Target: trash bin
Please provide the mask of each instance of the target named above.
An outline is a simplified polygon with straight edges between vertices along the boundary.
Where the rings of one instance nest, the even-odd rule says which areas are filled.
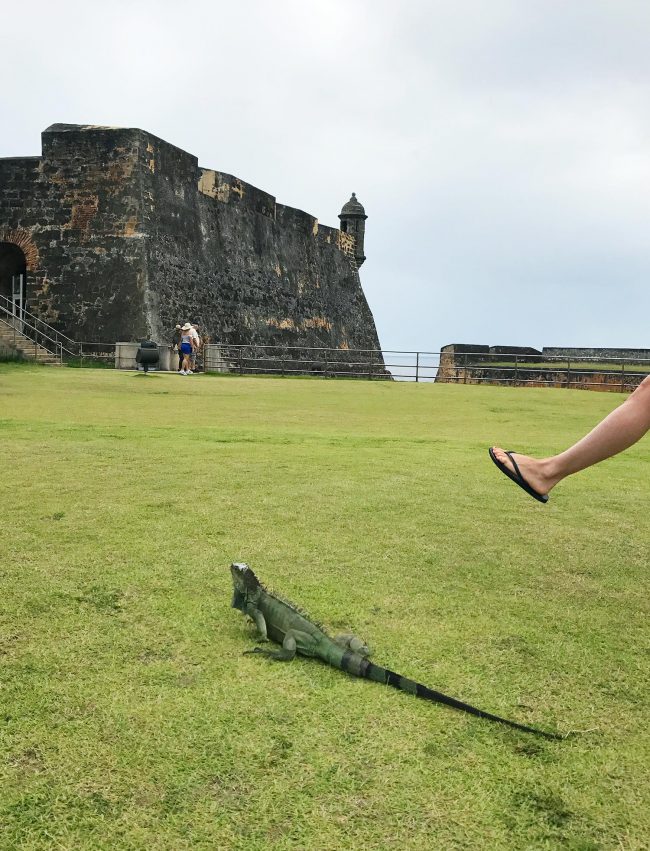
[[[150,367],[156,367],[159,362],[159,351],[158,344],[152,341],[146,340],[141,340],[136,355],[136,362],[141,366],[145,373],[147,373]]]

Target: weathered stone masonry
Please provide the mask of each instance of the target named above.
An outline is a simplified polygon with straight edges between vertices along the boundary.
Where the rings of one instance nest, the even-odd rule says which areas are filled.
[[[25,256],[27,308],[74,339],[101,342],[147,337],[166,342],[177,321],[196,321],[205,333],[224,342],[324,346],[343,348],[379,348],[373,318],[360,285],[358,267],[363,261],[364,210],[354,197],[341,211],[341,229],[323,226],[311,215],[277,203],[274,197],[232,176],[200,167],[195,157],[141,130],[56,124],[42,133],[42,157],[0,159],[0,254]],[[0,291],[8,296],[6,281],[0,256]]]

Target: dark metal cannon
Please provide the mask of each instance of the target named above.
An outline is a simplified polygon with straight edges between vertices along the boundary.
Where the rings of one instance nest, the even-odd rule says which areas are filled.
[[[142,367],[146,375],[150,367],[156,367],[159,362],[159,348],[157,343],[147,340],[141,340],[136,355],[136,363],[142,366]]]

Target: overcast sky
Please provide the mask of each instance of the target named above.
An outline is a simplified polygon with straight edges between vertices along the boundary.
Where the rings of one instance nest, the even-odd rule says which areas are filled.
[[[355,190],[367,213],[366,261],[360,275],[384,348],[435,350],[447,343],[650,347],[650,4],[645,0],[303,0],[143,0],[2,2],[1,42],[4,83],[0,91],[0,156],[39,155],[41,130],[56,122],[142,127],[199,157],[200,165],[231,173],[336,227],[341,206]]]

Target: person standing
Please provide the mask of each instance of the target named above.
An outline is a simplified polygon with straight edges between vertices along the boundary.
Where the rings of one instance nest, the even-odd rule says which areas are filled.
[[[188,322],[182,326],[181,333],[181,344],[180,348],[183,358],[182,367],[179,374],[186,375],[192,374],[191,365],[191,357],[193,350],[193,338],[190,332],[192,327],[190,323]]]
[[[192,324],[190,332],[192,339],[193,350],[191,358],[191,367],[192,371],[196,371],[196,359],[201,347],[201,339],[198,332],[198,327],[196,324]]]
[[[181,341],[182,333],[180,324],[176,324],[172,337],[172,346],[173,350],[178,356],[178,364],[177,371],[180,373],[182,369],[183,359],[183,355],[181,351]]]

